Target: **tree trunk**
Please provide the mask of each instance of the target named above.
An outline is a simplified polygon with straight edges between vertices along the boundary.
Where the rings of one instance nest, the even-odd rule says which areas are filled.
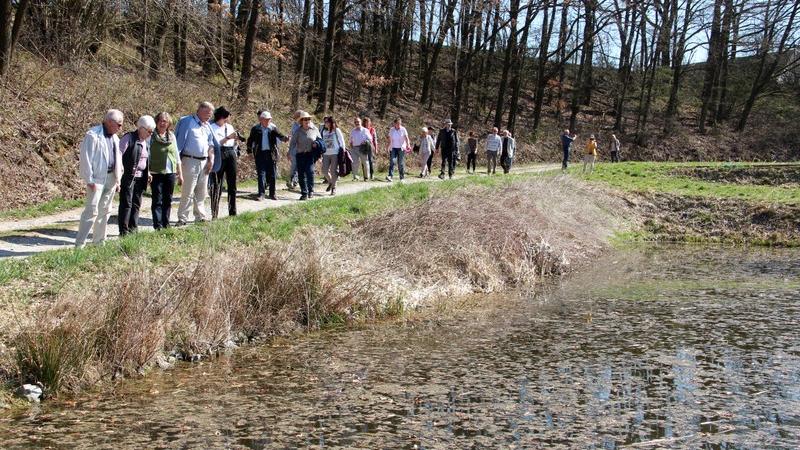
[[[706,64],[706,70],[701,98],[702,103],[699,118],[699,130],[702,134],[706,132],[706,124],[709,112],[713,102],[713,95],[716,90],[716,85],[719,73],[719,43],[721,40],[721,32],[720,28],[721,16],[721,8],[724,0],[714,0],[714,6],[712,23],[710,32],[708,57]]]
[[[686,46],[686,38],[691,20],[692,12],[692,4],[691,0],[686,0],[683,23],[672,59],[672,81],[670,87],[670,93],[668,103],[665,114],[665,123],[664,130],[665,134],[671,134],[674,130],[678,111],[680,86],[684,71],[683,60],[685,56]]]
[[[248,99],[252,72],[252,61],[254,45],[258,27],[258,21],[260,9],[260,0],[252,0],[247,23],[247,27],[243,51],[242,60],[241,74],[237,92],[238,98],[242,104],[246,103]]]
[[[430,62],[426,68],[423,80],[423,84],[420,104],[425,105],[430,99],[431,87],[433,75],[436,68],[438,59],[446,36],[450,28],[453,24],[453,15],[457,0],[448,0],[445,10],[445,14],[444,23],[440,25],[439,31]]]
[[[327,102],[327,95],[329,78],[332,67],[332,63],[334,40],[336,35],[337,19],[339,0],[329,0],[328,24],[325,35],[325,44],[322,62],[322,70],[319,88],[318,103],[315,109],[315,115],[325,111],[325,106]]]
[[[295,84],[292,96],[292,109],[297,111],[299,104],[299,99],[302,88],[302,85],[305,73],[305,67],[307,48],[307,35],[308,23],[310,18],[311,0],[304,0],[303,13],[299,30],[300,37],[298,44],[296,62],[296,67]]]
[[[511,24],[505,55],[502,72],[495,109],[495,114],[493,124],[494,127],[501,128],[502,119],[504,112],[506,91],[509,76],[515,55],[517,22],[516,21],[519,11],[519,6],[520,0],[511,0],[510,10]]]

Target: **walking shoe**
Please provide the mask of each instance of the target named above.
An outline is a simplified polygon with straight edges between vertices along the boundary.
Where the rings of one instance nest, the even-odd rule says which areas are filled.
[[[185,226],[188,224],[184,221],[180,220],[175,223],[176,228],[177,227],[180,227]]]
[[[392,177],[388,176],[386,178],[387,183],[388,182],[392,182]]]
[[[258,196],[257,201],[263,201],[265,197],[264,196],[263,194],[262,194]]]
[[[444,173],[440,173],[438,177],[440,179],[444,180]]]
[[[313,197],[313,192],[309,192],[307,196],[308,196],[309,199]]]
[[[273,195],[268,197],[270,200],[274,200],[277,201],[277,200],[276,196]]]
[[[336,195],[336,190],[334,187],[332,190],[331,188],[330,195],[332,196]]]
[[[304,195],[301,195],[299,199],[300,201],[304,201],[308,199],[307,195],[303,194]]]
[[[326,192],[330,192],[333,189],[331,184],[328,184],[327,188],[326,186]]]

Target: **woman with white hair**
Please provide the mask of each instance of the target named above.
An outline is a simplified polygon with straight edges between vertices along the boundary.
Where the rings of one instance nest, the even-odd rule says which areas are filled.
[[[124,135],[120,140],[119,146],[122,154],[122,160],[123,172],[120,187],[120,202],[118,214],[118,223],[121,236],[137,231],[142,194],[146,190],[149,176],[149,163],[150,159],[149,140],[156,126],[154,118],[148,115],[142,115],[137,122],[137,129]]]

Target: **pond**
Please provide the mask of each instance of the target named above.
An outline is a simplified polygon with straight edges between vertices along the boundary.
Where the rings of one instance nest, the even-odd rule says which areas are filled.
[[[436,318],[434,312],[403,324],[383,324],[356,330],[323,332],[236,351],[234,355],[120,383],[112,392],[90,394],[75,401],[54,401],[34,408],[21,416],[0,418],[0,441],[3,447],[244,448],[344,447],[349,448],[614,448],[629,446],[644,448],[797,448],[800,444],[800,253],[796,250],[756,250],[677,246],[636,248],[613,252],[536,297],[487,298],[477,307]]]

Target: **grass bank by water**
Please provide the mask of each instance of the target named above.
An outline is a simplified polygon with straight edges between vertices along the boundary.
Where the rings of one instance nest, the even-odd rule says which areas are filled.
[[[800,164],[704,163],[653,163],[630,162],[615,164],[599,164],[592,175],[580,175],[585,179],[615,188],[642,217],[643,226],[639,229],[627,232],[620,238],[628,240],[699,242],[800,247],[800,187],[797,183]],[[580,167],[570,170],[576,175],[580,173]]]
[[[520,175],[508,177],[474,177],[446,182],[399,185],[318,202],[309,202],[165,232],[134,235],[96,248],[52,252],[21,261],[6,261],[1,267],[8,282],[2,291],[15,320],[7,320],[2,339],[9,345],[0,364],[11,379],[43,382],[51,394],[141,372],[163,360],[165,354],[208,355],[227,345],[304,330],[355,323],[394,316],[442,298],[502,291],[513,286],[530,286],[543,277],[564,272],[601,251],[612,232],[626,226],[624,203],[569,177]]]

